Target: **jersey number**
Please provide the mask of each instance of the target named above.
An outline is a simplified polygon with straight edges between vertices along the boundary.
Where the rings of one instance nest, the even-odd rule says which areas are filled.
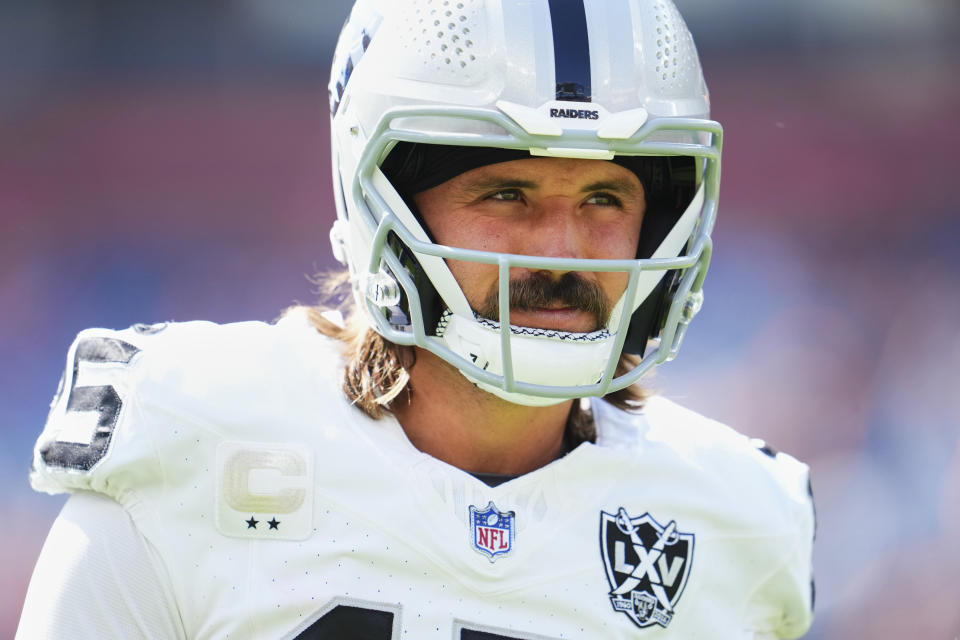
[[[47,444],[40,451],[42,459],[49,466],[88,471],[107,453],[123,402],[112,385],[84,386],[78,384],[81,362],[127,364],[140,349],[119,339],[100,337],[88,337],[80,340],[77,344],[72,364],[72,371],[67,371],[71,384],[65,410],[67,414],[74,414],[73,418],[83,420],[82,414],[86,414],[96,421],[89,441],[85,443],[59,440]]]
[[[341,640],[347,638],[351,640],[394,640],[394,613],[390,611],[364,608],[356,606],[337,605],[294,639],[296,640]],[[496,633],[460,627],[459,640],[523,640],[522,638],[500,635]],[[549,640],[538,636],[542,640]]]

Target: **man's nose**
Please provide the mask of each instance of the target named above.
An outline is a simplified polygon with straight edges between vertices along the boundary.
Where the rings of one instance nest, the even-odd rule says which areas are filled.
[[[535,222],[528,238],[524,241],[528,248],[525,253],[544,257],[575,258],[583,258],[583,248],[576,205],[573,200],[563,197],[553,197],[546,199],[536,207],[534,218]]]

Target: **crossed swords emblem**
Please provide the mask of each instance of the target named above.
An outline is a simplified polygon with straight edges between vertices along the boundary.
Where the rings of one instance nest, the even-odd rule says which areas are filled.
[[[619,596],[630,592],[640,584],[645,575],[658,601],[667,612],[672,612],[672,607],[663,585],[655,564],[661,556],[666,544],[675,542],[677,538],[675,521],[671,520],[662,531],[653,545],[648,550],[644,545],[637,530],[625,509],[621,507],[618,512],[616,519],[616,526],[623,533],[629,537],[633,548],[639,560],[629,577],[614,590],[610,594]]]

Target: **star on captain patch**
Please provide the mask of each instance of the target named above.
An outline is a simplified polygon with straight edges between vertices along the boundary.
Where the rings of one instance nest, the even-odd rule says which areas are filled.
[[[609,594],[613,610],[626,614],[638,627],[643,628],[657,624],[666,629],[675,614],[675,608],[687,583],[693,558],[694,534],[679,532],[675,521],[671,520],[666,526],[661,525],[648,513],[631,518],[622,506],[615,515],[601,511],[600,534],[601,555],[611,590]]]
[[[278,526],[280,523],[280,521],[277,521],[276,518],[272,518],[268,523],[269,524],[269,528],[273,530],[278,530]]]
[[[499,511],[491,500],[483,510],[471,505],[469,509],[472,534],[472,545],[475,550],[487,556],[491,564],[499,556],[508,554],[512,549],[515,533],[515,512],[511,511],[505,512]]]
[[[245,521],[248,529],[256,529],[259,522],[260,521],[256,520],[252,515],[250,519]]]

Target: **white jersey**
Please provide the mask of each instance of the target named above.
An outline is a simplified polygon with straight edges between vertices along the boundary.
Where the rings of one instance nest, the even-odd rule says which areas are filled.
[[[495,487],[415,449],[393,417],[373,421],[348,403],[340,389],[343,364],[338,345],[293,316],[275,325],[191,323],[81,332],[70,352],[66,375],[36,448],[31,480],[38,491],[75,493],[51,533],[34,574],[18,637],[247,639],[266,638],[464,639],[722,639],[795,638],[811,623],[811,547],[814,524],[806,466],[783,454],[772,454],[728,428],[656,397],[635,415],[592,400],[598,436],[553,463]]]

